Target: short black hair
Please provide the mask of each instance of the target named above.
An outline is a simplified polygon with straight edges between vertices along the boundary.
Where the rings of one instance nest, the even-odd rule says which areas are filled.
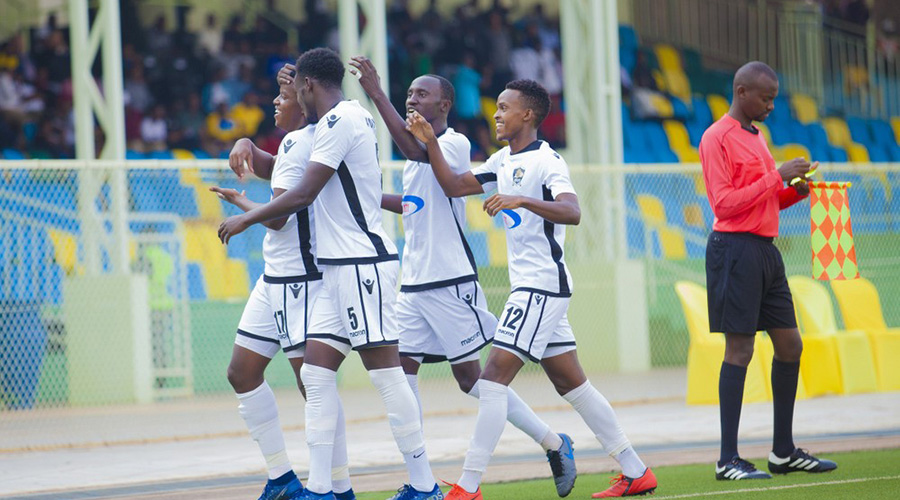
[[[327,48],[315,48],[304,53],[297,59],[296,64],[298,77],[307,77],[316,80],[322,85],[334,88],[341,88],[344,72],[344,66],[339,56],[334,50]]]
[[[424,76],[436,79],[440,83],[441,89],[441,98],[450,101],[451,105],[455,103],[455,89],[451,82],[447,78],[434,74],[427,74],[422,76]]]
[[[520,92],[527,108],[531,109],[534,113],[536,117],[535,128],[539,127],[550,112],[551,103],[549,94],[545,88],[536,81],[528,79],[520,79],[509,82],[505,88],[509,90],[515,90]]]

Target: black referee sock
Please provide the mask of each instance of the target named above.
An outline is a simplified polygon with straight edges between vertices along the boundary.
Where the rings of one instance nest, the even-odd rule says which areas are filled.
[[[719,466],[729,462],[738,454],[737,444],[739,423],[742,407],[742,401],[747,368],[723,362],[720,373],[719,386],[719,396],[721,439],[721,448]]]
[[[779,457],[787,457],[794,451],[795,447],[792,437],[792,424],[799,374],[800,362],[783,362],[773,358],[771,380],[773,396],[774,417],[773,452]]]

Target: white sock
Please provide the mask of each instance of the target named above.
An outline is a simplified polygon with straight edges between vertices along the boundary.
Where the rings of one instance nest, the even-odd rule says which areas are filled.
[[[331,472],[332,476],[333,490],[336,493],[344,493],[352,488],[349,471],[347,446],[345,417],[341,400],[338,398],[338,419],[335,431],[332,460],[332,468]]]
[[[307,392],[306,417],[306,436],[310,454],[309,476],[306,487],[313,492],[323,494],[332,491],[332,460],[334,452],[335,435],[340,411],[340,402],[338,396],[335,371],[305,363],[301,369],[301,378]]]
[[[501,436],[506,423],[509,397],[509,388],[501,384],[483,379],[478,381],[479,389],[479,409],[476,421],[475,430],[466,455],[462,475],[458,484],[470,493],[476,492],[481,481],[481,477],[487,466]]]
[[[266,462],[269,478],[273,480],[293,469],[286,453],[286,447],[278,415],[277,406],[273,392],[267,382],[263,381],[260,386],[246,393],[236,394],[239,401],[239,414],[244,420],[251,436],[257,443]]]
[[[419,419],[419,411],[415,396],[401,368],[395,367],[368,371],[370,379],[379,392],[386,408],[391,429],[399,449],[403,455],[409,473],[411,486],[419,491],[431,491],[436,483],[425,452],[421,423]]]
[[[542,446],[545,451],[558,449],[562,445],[562,441],[557,434],[550,431],[550,426],[540,419],[534,412],[518,395],[511,387],[508,387],[508,397],[507,420]],[[472,387],[468,394],[477,398],[479,397],[479,388],[480,380]]]
[[[618,460],[624,450],[629,449],[631,445],[620,426],[614,411],[604,396],[591,385],[590,380],[563,396],[581,416],[609,455]],[[636,476],[630,475],[636,471],[630,466],[628,470],[622,470],[625,475],[631,477],[638,477],[643,474],[644,467],[641,462],[641,467]],[[620,460],[620,465],[626,465]],[[632,461],[626,460],[632,465]]]
[[[418,374],[406,374],[407,380],[413,392],[417,402],[419,409],[419,414],[420,424],[424,430],[424,424],[423,411],[421,402],[421,398],[419,393],[418,382]]]
[[[642,476],[646,470],[646,466],[642,461],[635,450],[630,446],[629,446],[613,457],[617,460],[622,467],[624,475],[631,478],[637,478]]]

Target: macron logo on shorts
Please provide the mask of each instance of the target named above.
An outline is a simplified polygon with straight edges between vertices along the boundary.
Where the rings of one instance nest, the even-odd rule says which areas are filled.
[[[301,290],[302,290],[303,285],[301,284],[293,284],[288,287],[291,291],[294,298],[297,299]]]
[[[368,278],[363,281],[363,285],[364,285],[368,293],[371,295],[373,291],[374,281]]]

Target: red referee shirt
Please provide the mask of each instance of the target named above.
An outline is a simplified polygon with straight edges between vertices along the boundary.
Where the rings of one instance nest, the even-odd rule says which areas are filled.
[[[779,223],[778,212],[804,199],[793,187],[785,188],[773,158],[761,133],[754,127],[753,131],[745,130],[737,120],[727,114],[708,128],[701,139],[699,151],[708,198],[715,217],[713,230],[723,232],[747,232],[767,237],[777,237]]]

